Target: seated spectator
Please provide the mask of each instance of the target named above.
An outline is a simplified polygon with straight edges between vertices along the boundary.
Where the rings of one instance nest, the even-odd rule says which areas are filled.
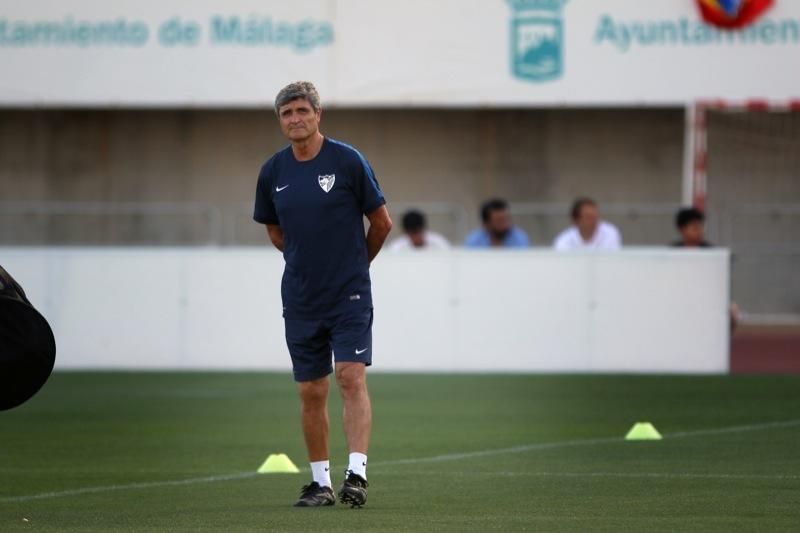
[[[675,220],[676,227],[680,235],[680,239],[672,243],[673,247],[694,248],[707,248],[712,247],[712,244],[705,240],[705,216],[703,212],[696,208],[681,208],[676,215]],[[740,312],[736,303],[732,301],[729,307],[729,321],[731,333],[735,330],[738,324],[740,317]]]
[[[437,233],[427,230],[427,223],[425,215],[420,211],[411,209],[402,216],[402,224],[404,235],[397,238],[389,244],[389,251],[422,250],[445,250],[450,248],[450,244],[445,237]]]
[[[508,203],[502,199],[496,198],[487,201],[482,205],[480,213],[483,227],[470,233],[465,240],[464,245],[470,248],[503,247],[512,248],[529,247],[529,240],[527,234],[521,229],[512,224]]]
[[[693,207],[680,209],[676,215],[675,220],[676,227],[680,235],[680,240],[674,242],[672,245],[676,247],[710,247],[711,245],[705,238],[705,216],[702,211]]]
[[[560,233],[556,238],[553,245],[556,250],[619,250],[622,244],[620,232],[614,225],[600,219],[599,209],[595,201],[589,198],[579,198],[574,203],[571,210],[571,217],[574,224]]]

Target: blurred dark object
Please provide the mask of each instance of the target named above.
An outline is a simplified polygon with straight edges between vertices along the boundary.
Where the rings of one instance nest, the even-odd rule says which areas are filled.
[[[736,30],[749,26],[757,21],[773,4],[775,0],[698,0],[699,9],[704,21],[708,24],[727,30]]]
[[[54,367],[56,348],[53,333],[47,321],[29,302],[21,286],[0,266],[0,410],[6,410],[21,405],[39,391],[49,377]]]

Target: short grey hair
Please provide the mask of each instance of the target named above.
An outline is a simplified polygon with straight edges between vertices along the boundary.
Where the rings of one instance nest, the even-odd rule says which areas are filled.
[[[299,99],[306,99],[310,104],[316,113],[321,109],[320,104],[320,98],[316,88],[311,82],[305,81],[298,81],[285,86],[277,95],[275,99],[275,111],[277,115],[281,107],[292,101]]]

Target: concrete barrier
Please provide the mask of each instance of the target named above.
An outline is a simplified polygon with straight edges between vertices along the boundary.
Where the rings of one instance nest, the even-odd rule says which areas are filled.
[[[725,250],[697,251],[641,248],[612,253],[557,253],[550,251],[458,251],[422,254],[382,254],[372,267],[375,306],[374,371],[726,373],[729,367],[728,295],[729,291],[729,253]],[[21,282],[32,301],[52,323],[58,343],[57,369],[291,369],[284,338],[279,285],[284,262],[279,252],[255,248],[0,248],[0,263]]]

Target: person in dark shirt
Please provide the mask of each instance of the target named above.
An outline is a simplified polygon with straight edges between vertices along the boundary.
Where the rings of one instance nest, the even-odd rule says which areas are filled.
[[[367,492],[366,470],[368,445],[371,428],[371,406],[366,384],[366,367],[372,363],[372,331],[373,312],[369,266],[380,250],[392,226],[383,195],[370,165],[360,152],[345,143],[323,136],[319,129],[322,110],[317,89],[309,82],[295,82],[283,88],[276,97],[275,108],[283,134],[289,139],[290,145],[274,154],[262,167],[258,179],[253,220],[266,225],[270,241],[284,254],[285,266],[281,287],[286,338],[302,405],[302,425],[312,471],[312,482],[304,486],[295,506],[312,507],[334,504],[336,499],[332,487],[328,446],[329,426],[327,404],[329,377],[335,359],[335,375],[343,401],[343,422],[350,453],[349,464],[339,496],[341,502],[359,506],[366,502]],[[363,218],[366,214],[369,228],[365,236]]]
[[[703,212],[696,208],[692,207],[690,208],[683,208],[678,211],[675,218],[675,223],[680,235],[680,240],[674,242],[672,246],[676,247],[691,248],[711,248],[713,245],[705,239],[705,216]],[[738,324],[740,317],[739,308],[735,302],[731,302],[729,306],[729,322],[731,333],[735,330]]]
[[[423,212],[415,209],[412,209],[405,212],[402,218],[402,226],[404,234],[393,241],[388,247],[390,251],[435,250],[446,250],[450,248],[450,244],[445,237],[438,233],[428,230],[427,225],[427,218]]]
[[[713,246],[709,242],[705,240],[705,214],[697,208],[681,208],[676,215],[675,220],[676,227],[680,235],[680,240],[674,242],[672,246],[679,247],[709,247]]]
[[[482,226],[468,234],[463,245],[468,248],[501,248],[524,248],[530,245],[529,236],[520,228],[513,225],[508,202],[500,198],[493,198],[483,203],[480,210]]]

